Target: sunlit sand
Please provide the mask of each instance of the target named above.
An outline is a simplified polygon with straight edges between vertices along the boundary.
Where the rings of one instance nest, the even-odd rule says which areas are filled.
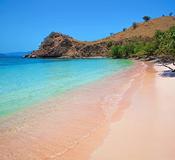
[[[174,140],[175,136],[175,112],[173,95],[175,90],[174,82],[174,78],[164,77],[160,75],[162,68],[157,65],[155,70],[153,64],[145,64],[137,61],[135,65],[126,71],[81,87],[57,98],[50,100],[46,103],[31,107],[25,111],[18,113],[13,116],[1,119],[0,130],[0,159],[5,160],[41,160],[45,159],[72,160],[84,160],[88,159],[97,160],[114,160],[118,159],[123,160],[153,160],[157,159],[162,160],[174,160],[175,156],[174,152],[175,148]]]

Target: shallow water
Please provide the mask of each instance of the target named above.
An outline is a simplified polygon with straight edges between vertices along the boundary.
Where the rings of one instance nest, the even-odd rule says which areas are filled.
[[[140,85],[141,81],[140,79],[144,73],[144,65],[136,62],[133,66],[119,73],[108,76],[101,79],[74,89],[63,94],[48,99],[48,101],[37,104],[20,112],[18,112],[12,115],[1,118],[0,129],[0,159],[7,160],[11,159],[26,160],[41,160],[45,159],[66,160],[77,160],[82,159],[86,160],[97,146],[101,144],[108,131],[108,128],[114,115],[124,112],[123,108],[121,106],[121,101],[128,98],[130,94],[130,90],[135,92]]]
[[[91,82],[98,80],[102,78],[121,71],[131,66],[132,66],[133,62],[126,60],[100,59],[27,59],[16,57],[1,58],[0,59],[0,116],[8,115],[22,109],[44,101],[49,99],[51,97],[56,96],[72,89]]]

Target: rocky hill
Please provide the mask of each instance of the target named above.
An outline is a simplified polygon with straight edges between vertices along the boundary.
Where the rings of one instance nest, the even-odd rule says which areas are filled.
[[[136,28],[131,27],[124,31],[105,38],[97,41],[89,42],[78,41],[71,37],[60,33],[54,32],[53,32],[47,37],[44,40],[41,44],[38,50],[33,51],[31,54],[24,56],[30,58],[43,57],[41,58],[48,57],[72,58],[92,57],[101,56],[107,56],[111,45],[116,44],[121,44],[125,41],[129,39],[129,40],[135,38],[141,38],[143,39],[152,38],[156,30],[159,30],[164,31],[169,29],[170,27],[175,26],[175,17],[161,17],[159,18],[153,19],[147,22],[137,24]]]
[[[105,56],[105,55],[108,50],[106,45],[107,44],[103,42],[99,44],[96,44],[98,43],[93,44],[82,42],[80,42],[66,35],[60,33],[52,32],[49,36],[45,38],[43,42],[41,44],[38,50],[31,52],[33,53],[27,56],[31,58],[38,57],[66,57],[64,58],[70,57],[74,58],[75,57],[81,57],[100,56]]]

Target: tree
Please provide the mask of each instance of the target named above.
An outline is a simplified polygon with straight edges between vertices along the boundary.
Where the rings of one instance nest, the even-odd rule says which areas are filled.
[[[126,28],[123,28],[123,32],[127,30]]]
[[[114,58],[127,58],[131,57],[140,58],[152,58],[150,57],[156,58],[161,62],[163,66],[167,67],[169,69],[173,72],[175,72],[175,26],[166,31],[163,31],[157,30],[155,33],[154,37],[153,37],[149,39],[140,39],[126,40],[121,43],[117,45],[113,45],[115,44],[114,42],[111,48],[111,56]],[[172,64],[171,66],[168,64]],[[133,26],[134,27],[135,23]]]
[[[173,16],[173,13],[171,12],[170,11],[169,16]]]
[[[133,22],[132,27],[134,28],[132,29],[136,29],[138,25],[136,22]]]
[[[144,16],[143,19],[146,23],[147,22],[152,18],[148,16]]]
[[[163,32],[159,31],[156,32],[155,37],[157,45],[157,48],[156,53],[157,53],[159,58],[162,63],[162,65],[170,69],[171,69],[171,71],[175,72],[175,69],[171,67],[168,66],[168,64],[172,63],[175,67],[175,27],[171,27],[168,31]]]
[[[112,46],[111,49],[110,53],[113,59],[114,58],[121,58],[122,56],[119,52],[119,47],[121,46]]]
[[[112,57],[115,58],[127,58],[131,56],[132,53],[133,55],[134,51],[134,46],[131,42],[131,44],[119,45],[115,45],[111,47],[111,52],[110,52]]]
[[[115,33],[110,33],[110,36],[113,36],[114,34]]]

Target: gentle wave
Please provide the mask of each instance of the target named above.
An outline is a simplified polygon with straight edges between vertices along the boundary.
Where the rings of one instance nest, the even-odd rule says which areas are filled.
[[[0,58],[0,62],[1,66],[0,71],[1,78],[0,79],[0,116],[7,115],[37,103],[39,103],[44,101],[51,97],[53,97],[80,86],[100,79],[104,77],[124,70],[133,65],[132,61],[126,60],[99,59],[89,59],[67,60],[45,59],[34,59],[12,58]]]
[[[12,153],[11,158],[21,159],[24,155],[26,159],[34,158],[32,159],[56,159],[63,158],[70,154],[76,147],[83,144],[88,138],[92,137],[102,128],[111,121],[115,113],[123,113],[126,109],[121,106],[122,101],[129,98],[130,92],[134,93],[141,84],[145,68],[144,66],[139,64],[141,66],[134,66],[130,69],[124,71],[119,74],[115,74],[95,82],[84,85],[63,95],[54,98],[40,104],[27,109],[25,111],[19,112],[8,118],[4,118],[0,126],[0,139],[1,143],[0,148],[0,158],[8,159],[8,152]],[[20,148],[23,148],[22,152]]]

